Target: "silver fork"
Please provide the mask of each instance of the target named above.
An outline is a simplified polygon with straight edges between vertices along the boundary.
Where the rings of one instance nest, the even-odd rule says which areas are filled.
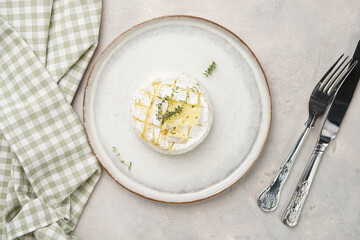
[[[314,125],[316,121],[325,111],[334,98],[338,89],[346,78],[342,73],[349,64],[352,59],[348,60],[348,57],[343,58],[344,54],[342,54],[339,59],[335,62],[320,80],[315,87],[309,99],[309,115],[307,120],[305,123],[305,128],[296,142],[287,158],[283,163],[271,182],[269,186],[264,189],[260,194],[257,201],[259,206],[263,211],[267,212],[275,210],[278,205],[281,191],[286,181],[295,160],[309,132]]]

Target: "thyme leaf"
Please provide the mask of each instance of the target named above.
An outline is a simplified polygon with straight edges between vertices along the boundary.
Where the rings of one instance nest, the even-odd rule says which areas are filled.
[[[168,119],[172,118],[171,117],[176,115],[182,113],[184,105],[182,104],[180,105],[179,105],[172,111],[170,111],[166,110],[164,114],[162,116],[162,124]]]
[[[132,166],[132,162],[131,161],[128,163],[123,159],[115,146],[113,146],[112,150],[117,158],[119,159],[122,164],[128,167],[128,170],[129,172]]]
[[[207,70],[202,74],[205,75],[207,77],[212,74],[213,70],[215,69],[216,65],[215,61],[211,61],[213,62],[208,66]]]

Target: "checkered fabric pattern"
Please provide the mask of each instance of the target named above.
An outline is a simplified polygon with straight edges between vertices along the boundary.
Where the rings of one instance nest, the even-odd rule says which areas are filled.
[[[0,203],[0,239],[75,239],[68,234],[73,230],[86,203],[100,176],[100,167],[89,145],[82,125],[70,104],[80,81],[97,44],[101,11],[101,0],[2,0],[0,4]]]

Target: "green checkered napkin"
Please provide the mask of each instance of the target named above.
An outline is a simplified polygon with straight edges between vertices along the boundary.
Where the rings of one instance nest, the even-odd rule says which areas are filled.
[[[83,74],[94,51],[97,43],[101,11],[101,0],[1,0],[0,5],[0,239],[73,239],[68,233],[73,230],[88,198],[100,176],[100,167],[89,145],[82,125],[70,104]]]

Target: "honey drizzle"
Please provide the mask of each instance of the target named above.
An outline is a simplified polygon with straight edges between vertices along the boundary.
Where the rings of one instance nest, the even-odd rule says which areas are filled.
[[[143,131],[141,135],[143,139],[145,139],[144,137],[147,130],[149,126],[149,124],[151,124],[153,125],[149,120],[152,109],[152,105],[153,106],[157,91],[159,90],[159,88],[155,88],[154,86],[154,95],[153,95],[146,91],[142,89],[145,93],[149,94],[149,99],[151,96],[151,99],[150,106],[149,106],[147,111],[146,116],[144,123],[144,127]]]
[[[147,108],[149,107],[146,106],[141,104],[139,100],[139,103],[135,102],[135,105],[140,107]]]
[[[169,149],[173,151],[173,147],[175,143],[176,142],[172,142],[172,143]]]
[[[152,129],[152,142],[154,142],[155,138],[155,131],[153,127]]]
[[[144,124],[146,123],[142,120],[138,118],[134,117],[133,118],[134,120],[140,122],[144,123]],[[160,128],[160,127],[150,122],[148,124],[154,127],[159,128]]]
[[[191,127],[189,127],[187,135],[187,138],[190,138],[190,133],[193,127],[192,125]]]

